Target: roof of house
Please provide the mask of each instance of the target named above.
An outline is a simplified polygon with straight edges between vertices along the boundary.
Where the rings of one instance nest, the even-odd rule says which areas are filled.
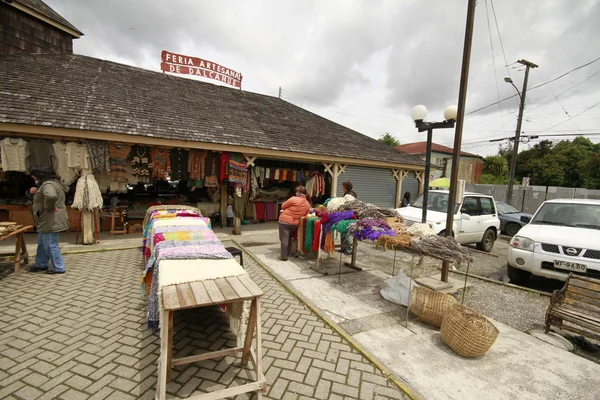
[[[397,146],[396,145],[396,149],[403,151],[409,154],[416,155],[421,155],[426,153],[427,143],[426,141],[422,142],[418,142],[405,144]],[[432,151],[440,153],[453,154],[453,150],[452,148],[435,143],[432,143]],[[462,156],[470,157],[474,157],[481,158],[479,155],[462,151],[461,152]]]
[[[13,0],[52,20],[64,26],[77,32],[82,35],[84,34],[63,17],[41,0]]]
[[[0,70],[4,72],[0,84],[0,122],[117,133],[180,140],[251,147],[399,164],[422,166],[423,161],[413,156],[275,97],[240,90],[151,71],[86,56],[69,54],[36,54],[18,53],[5,55],[0,58]]]

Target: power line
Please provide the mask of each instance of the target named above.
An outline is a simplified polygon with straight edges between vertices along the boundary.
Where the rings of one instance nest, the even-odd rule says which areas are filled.
[[[503,43],[500,32],[494,5],[493,0],[490,0],[492,10],[496,26],[499,39],[504,59],[505,65],[506,66],[508,75],[510,76],[510,72],[508,68],[508,64],[504,48]],[[486,13],[487,11],[487,0],[486,1]],[[488,18],[488,26],[489,24],[489,16]]]
[[[600,70],[593,74],[566,90],[558,94],[556,97],[560,97],[564,94],[572,90],[588,80],[597,75],[600,74]],[[545,102],[529,110],[530,113],[535,110],[552,101],[552,99],[550,99]]]
[[[578,70],[594,63],[600,60],[600,57],[599,57],[587,63],[572,69],[561,75],[548,81],[528,89],[530,91],[538,88],[553,82],[560,79],[569,74]],[[466,113],[466,115],[470,115],[488,108],[493,106],[501,102],[514,98],[518,96],[518,93],[513,95],[505,98],[497,102],[495,102]]]
[[[563,124],[563,123],[567,122],[572,118],[574,119],[575,118],[579,116],[600,104],[600,102],[598,102],[584,110],[577,114],[573,116],[574,117],[569,116],[569,119],[566,120],[552,126],[546,129],[546,131],[550,130],[558,126]]]
[[[546,87],[550,92],[554,98],[561,107],[564,112],[569,118],[575,127],[579,130],[579,128],[573,119],[565,108],[560,101],[559,102],[557,95],[556,97],[548,85]],[[541,80],[545,83],[545,82],[539,71],[536,70],[537,73]]]
[[[498,102],[500,112],[501,122],[504,127],[503,111],[502,106],[500,100],[500,95],[498,81],[493,44],[491,29],[489,15],[488,4],[487,0],[485,1],[486,9],[486,13],[488,29],[491,51],[493,65],[494,71],[494,75],[497,92],[497,96],[499,103]],[[506,58],[505,63],[506,65]]]

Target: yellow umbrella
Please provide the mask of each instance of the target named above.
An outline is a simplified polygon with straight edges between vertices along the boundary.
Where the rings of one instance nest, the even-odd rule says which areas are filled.
[[[429,182],[429,187],[449,188],[450,186],[450,180],[447,178],[439,178]]]

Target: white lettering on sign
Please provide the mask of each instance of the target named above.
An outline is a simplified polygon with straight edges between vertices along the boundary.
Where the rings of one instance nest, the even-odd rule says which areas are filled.
[[[163,50],[161,57],[162,57],[161,70],[168,72],[180,73],[201,76],[220,81],[236,87],[241,88],[241,84],[243,77],[241,73],[235,71],[212,62],[196,57],[190,57],[169,52]],[[188,70],[180,68],[174,68],[174,66],[185,66],[189,68]],[[197,72],[201,70],[205,72]]]

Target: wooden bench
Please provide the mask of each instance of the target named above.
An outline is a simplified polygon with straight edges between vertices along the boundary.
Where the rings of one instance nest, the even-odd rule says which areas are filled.
[[[252,361],[256,375],[256,381],[242,385],[187,398],[191,400],[210,400],[228,398],[233,398],[240,394],[257,391],[257,399],[263,399],[262,395],[267,389],[266,380],[263,373],[262,366],[260,307],[260,298],[263,294],[262,290],[246,275],[199,281],[166,286],[162,288],[162,302],[160,314],[161,345],[156,396],[156,400],[164,400],[166,396],[166,385],[170,378],[170,371],[172,366],[187,364],[226,356],[241,353],[241,366],[247,365],[248,361]],[[240,302],[246,300],[251,301],[251,307],[245,339],[243,346],[215,351],[176,359],[172,358],[173,336],[173,312],[179,310]],[[255,351],[252,347],[255,332],[256,334]]]
[[[581,276],[571,273],[568,277],[563,288],[559,290],[554,291],[549,307],[546,314],[546,326],[545,330],[547,334],[551,326],[555,326],[563,330],[567,330],[593,339],[600,340],[600,280],[590,278]]]
[[[21,264],[22,260],[26,266],[29,262],[29,257],[25,240],[24,233],[33,229],[33,225],[29,225],[25,226],[21,225],[16,225],[13,231],[4,231],[2,235],[0,235],[0,241],[3,241],[7,239],[12,237],[16,237],[15,253],[8,253],[0,254],[0,257],[14,257],[15,266],[13,272],[18,273],[20,269]]]

